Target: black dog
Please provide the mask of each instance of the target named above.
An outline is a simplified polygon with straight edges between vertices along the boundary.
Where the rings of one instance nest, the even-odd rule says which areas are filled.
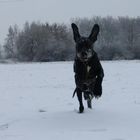
[[[99,32],[99,25],[95,24],[93,28],[89,37],[81,37],[81,34],[80,36],[78,28],[76,24],[72,23],[71,25],[73,30],[74,39],[76,43],[76,55],[74,63],[74,67],[75,77],[76,88],[73,95],[73,98],[76,92],[80,104],[79,111],[81,114],[84,110],[84,108],[82,100],[82,92],[84,95],[85,100],[87,100],[87,104],[89,108],[92,108],[91,101],[93,97],[98,98],[102,95],[102,82],[104,75],[103,69],[96,53],[93,49],[93,45],[96,40],[97,40],[97,36]]]

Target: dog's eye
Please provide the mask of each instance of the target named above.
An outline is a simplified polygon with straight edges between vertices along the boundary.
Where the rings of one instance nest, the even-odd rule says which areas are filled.
[[[92,52],[92,49],[90,48],[86,51],[91,52]]]

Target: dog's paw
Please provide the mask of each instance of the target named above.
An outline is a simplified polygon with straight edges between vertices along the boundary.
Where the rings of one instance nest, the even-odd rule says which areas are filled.
[[[95,96],[95,99],[99,99],[101,96],[102,95],[98,96]]]
[[[97,84],[96,84],[94,89],[94,93],[95,97],[100,97],[102,94],[102,86]]]
[[[83,113],[84,111],[84,106],[80,106],[79,109],[79,113]]]

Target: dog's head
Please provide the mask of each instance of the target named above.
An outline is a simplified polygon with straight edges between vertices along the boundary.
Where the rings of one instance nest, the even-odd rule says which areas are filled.
[[[97,40],[97,36],[99,32],[99,25],[97,24],[95,24],[92,30],[90,35],[88,36],[90,37],[83,37],[80,35],[79,30],[76,24],[72,23],[71,25],[73,30],[74,39],[76,44],[76,57],[82,61],[85,62],[89,60],[94,54],[93,45],[96,40]]]

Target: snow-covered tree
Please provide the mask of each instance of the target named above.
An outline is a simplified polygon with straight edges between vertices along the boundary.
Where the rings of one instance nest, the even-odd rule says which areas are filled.
[[[6,43],[5,43],[4,47],[7,57],[14,58],[17,56],[17,48],[16,43],[18,35],[19,29],[18,31],[18,27],[16,24],[14,27],[10,26],[8,30],[8,34],[6,40],[5,38]]]

